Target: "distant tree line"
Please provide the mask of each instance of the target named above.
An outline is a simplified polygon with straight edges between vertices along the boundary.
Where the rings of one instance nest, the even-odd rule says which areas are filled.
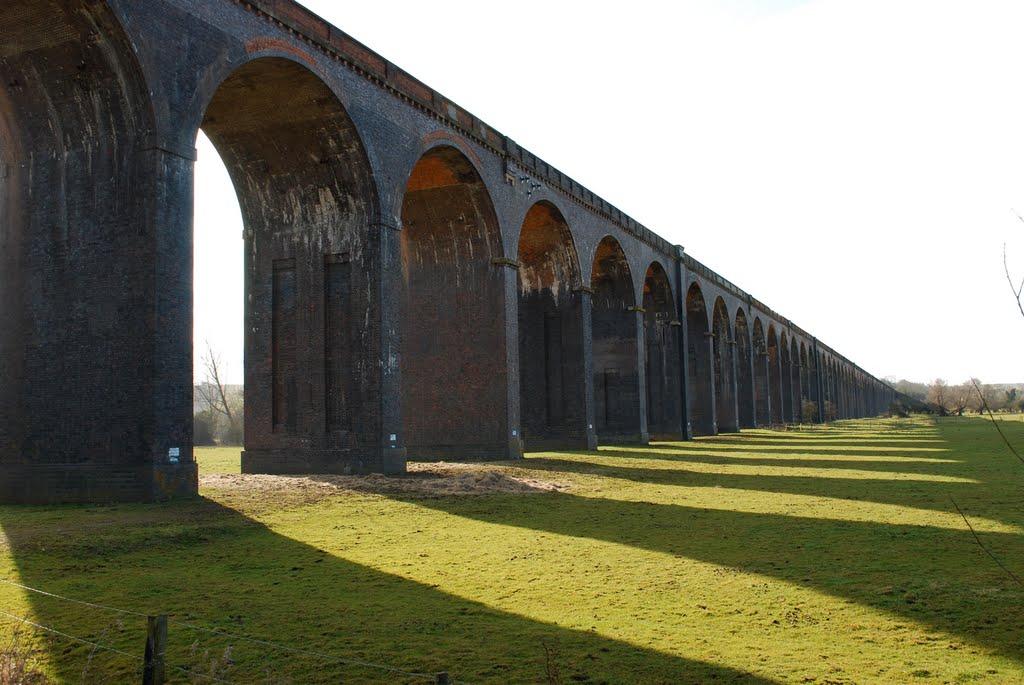
[[[941,378],[937,378],[928,384],[902,380],[889,382],[897,392],[925,404],[928,411],[941,416],[954,415],[962,416],[966,413],[984,413],[986,407],[993,412],[1015,413],[1024,412],[1024,384],[986,384],[975,378],[971,378],[959,384],[951,384]]]

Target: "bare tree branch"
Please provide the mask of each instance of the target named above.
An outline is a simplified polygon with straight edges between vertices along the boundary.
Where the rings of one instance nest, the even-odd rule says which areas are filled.
[[[1006,446],[1017,459],[1024,463],[1024,459],[1012,445],[1002,430],[997,420],[988,405],[975,379],[970,379],[979,397],[983,407],[987,414]]]
[[[984,551],[1019,585],[1024,586],[1024,582],[1017,576],[998,559],[989,548],[985,546],[969,521],[953,498],[950,499],[972,534],[975,540]]]
[[[1003,251],[1004,271],[1011,291],[1014,295],[1021,313],[1024,317],[1024,304],[1021,300],[1022,292],[1024,289],[1024,282],[1023,280],[1020,287],[1015,287],[1012,277],[1010,274],[1007,260],[1006,249],[1006,245],[1004,242]]]
[[[1015,287],[1014,282],[1009,270],[1007,256],[1006,244],[1004,242],[1003,250],[1004,272],[1009,286],[1015,297],[1022,316],[1024,316],[1024,304],[1021,300],[1024,289],[1024,279],[1022,279],[1021,284]],[[1024,223],[1024,218],[1015,209],[1011,209],[1021,222]]]
[[[221,378],[221,371],[222,365],[219,355],[215,354],[209,342],[205,340],[206,352],[202,355],[201,360],[205,373],[204,381],[197,388],[197,392],[202,400],[206,403],[207,407],[225,416],[229,425],[234,421],[228,400],[226,387]]]

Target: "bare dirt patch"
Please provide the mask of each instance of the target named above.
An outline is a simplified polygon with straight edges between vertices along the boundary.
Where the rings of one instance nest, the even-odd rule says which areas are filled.
[[[245,490],[247,495],[269,496],[290,502],[299,501],[306,503],[337,494],[352,493],[382,494],[418,498],[428,498],[501,494],[517,494],[521,495],[565,491],[569,484],[541,480],[494,464],[473,464],[438,462],[427,463],[409,462],[407,474],[393,475],[370,474],[362,475],[298,475],[214,474],[201,476],[201,486],[227,490]]]

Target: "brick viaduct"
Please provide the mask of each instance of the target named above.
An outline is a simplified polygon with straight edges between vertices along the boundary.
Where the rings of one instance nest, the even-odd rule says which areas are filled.
[[[506,459],[540,448],[593,448],[599,443],[683,438],[801,420],[804,399],[817,403],[816,421],[877,414],[889,403],[894,391],[809,334],[441,95],[290,0],[4,0],[0,5],[0,444],[0,502],[30,502],[153,499],[197,490],[196,466],[191,462],[192,376],[192,189],[196,134],[201,127],[218,149],[235,185],[245,225],[245,469],[251,472],[404,471],[406,458]]]

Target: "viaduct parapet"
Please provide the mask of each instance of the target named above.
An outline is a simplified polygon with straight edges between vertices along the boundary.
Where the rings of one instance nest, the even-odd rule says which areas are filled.
[[[895,392],[825,344],[423,83],[290,0],[4,0],[0,13],[0,502],[151,500],[198,491],[192,452],[192,206],[196,136],[202,128],[224,160],[238,196],[245,230],[245,471],[274,473],[403,472],[407,459],[510,459],[532,449],[587,449],[605,443],[687,438],[763,425],[874,415],[885,409]]]

